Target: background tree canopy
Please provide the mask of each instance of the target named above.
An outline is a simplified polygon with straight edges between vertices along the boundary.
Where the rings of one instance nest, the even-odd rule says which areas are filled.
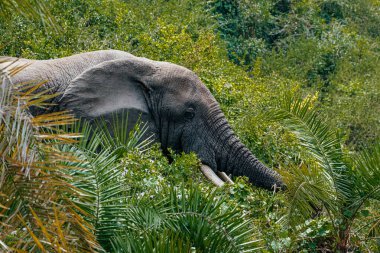
[[[141,129],[115,142],[110,141],[100,127],[100,135],[89,143],[51,143],[46,140],[34,140],[89,161],[84,163],[64,159],[66,180],[70,193],[59,192],[46,208],[51,216],[33,206],[29,199],[17,198],[17,202],[9,202],[5,196],[9,193],[23,195],[29,188],[27,181],[11,186],[3,182],[20,182],[15,169],[25,174],[23,167],[14,165],[12,158],[19,148],[18,133],[6,130],[5,125],[19,124],[37,135],[43,126],[24,125],[24,119],[17,118],[17,100],[26,98],[10,89],[6,92],[15,95],[14,99],[0,98],[0,104],[9,117],[3,117],[0,122],[0,151],[4,162],[0,186],[0,224],[8,229],[6,235],[0,231],[0,245],[28,250],[57,251],[64,249],[78,251],[83,247],[93,250],[136,252],[171,252],[174,248],[187,252],[216,252],[222,248],[228,252],[255,250],[267,252],[316,252],[334,250],[359,252],[369,249],[377,252],[380,248],[379,234],[380,98],[380,2],[375,0],[306,0],[302,1],[284,0],[214,0],[210,1],[144,0],[135,1],[89,0],[42,1],[35,10],[28,13],[27,9],[39,1],[10,1],[0,2],[0,55],[37,59],[50,59],[98,49],[119,49],[143,57],[180,64],[196,72],[216,98],[237,134],[259,159],[283,174],[289,186],[288,192],[275,195],[249,186],[244,178],[236,179],[236,184],[215,191],[197,172],[198,161],[194,155],[175,155],[171,165],[155,146],[147,150],[136,145]],[[70,234],[67,226],[54,224],[54,212],[69,224],[80,224],[83,218],[89,225],[85,228],[78,227]],[[76,245],[73,234],[87,238],[88,246]],[[48,173],[56,186],[63,179],[54,171]],[[35,190],[28,194],[40,194],[41,201],[51,193]],[[53,202],[76,207],[58,210]],[[27,240],[17,240],[28,231],[34,231]],[[117,154],[111,152],[115,145],[125,147]],[[94,156],[98,145],[105,145],[101,154]],[[7,218],[21,216],[17,223]],[[73,213],[79,213],[77,219],[69,220]],[[219,239],[230,243],[218,246]],[[86,195],[73,194],[75,188]],[[56,232],[61,242],[53,241]],[[3,95],[7,87],[2,86]]]

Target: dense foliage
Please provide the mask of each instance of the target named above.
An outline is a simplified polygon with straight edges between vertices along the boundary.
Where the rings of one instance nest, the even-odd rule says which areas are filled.
[[[379,48],[380,23],[379,2],[372,0],[349,1],[323,0],[312,1],[272,0],[245,1],[241,0],[184,1],[166,0],[119,1],[115,0],[65,0],[61,1],[45,1],[36,12],[47,19],[22,14],[8,13],[11,7],[24,6],[22,1],[4,1],[10,4],[0,18],[0,54],[37,59],[61,57],[81,52],[110,48],[128,51],[139,56],[178,63],[195,71],[215,96],[238,135],[260,160],[279,171],[287,181],[288,189],[285,193],[274,194],[249,186],[244,178],[237,178],[234,185],[215,190],[198,172],[199,162],[194,154],[172,154],[173,162],[169,163],[156,145],[147,149],[146,142],[138,144],[144,130],[142,125],[129,135],[122,132],[115,138],[108,135],[101,123],[96,129],[70,127],[63,139],[55,131],[64,131],[58,125],[70,124],[72,119],[64,114],[48,115],[44,118],[31,118],[23,104],[44,102],[40,98],[27,96],[33,85],[12,89],[5,85],[7,79],[2,79],[0,102],[0,150],[3,162],[0,180],[0,248],[6,251],[13,247],[25,250],[58,251],[104,250],[119,252],[238,252],[244,250],[278,252],[375,251],[379,250],[380,134],[380,97]],[[80,129],[85,137],[74,143],[70,140]],[[28,163],[13,158],[24,159],[25,150],[37,155],[28,155]],[[48,131],[53,138],[38,138],[42,131]],[[51,185],[43,191],[38,189],[39,184]],[[118,129],[124,129],[122,121]]]
[[[377,69],[379,62],[379,39],[380,31],[378,25],[380,21],[379,2],[367,0],[351,1],[324,0],[310,1],[272,0],[247,1],[230,0],[226,1],[212,1],[211,7],[217,18],[222,38],[227,42],[228,55],[230,59],[249,70],[255,68],[260,70],[260,75],[270,78],[274,73],[290,80],[299,82],[303,90],[310,93],[317,92],[321,107],[346,138],[346,143],[354,148],[359,149],[378,140],[380,131],[378,122],[379,106],[379,73]]]
[[[0,102],[1,113],[0,124],[0,149],[1,159],[0,202],[0,237],[1,251],[11,252],[13,249],[38,250],[45,252],[54,250],[60,252],[62,248],[71,252],[76,251],[91,252],[101,248],[96,241],[92,224],[87,222],[84,217],[80,215],[84,210],[77,206],[74,200],[82,200],[83,192],[74,187],[71,183],[70,167],[66,166],[65,161],[77,158],[70,153],[63,153],[58,150],[56,144],[69,145],[78,137],[78,133],[66,133],[59,131],[58,127],[64,125],[71,124],[75,121],[71,116],[60,112],[41,115],[37,117],[32,117],[28,110],[28,106],[46,106],[44,101],[52,97],[41,92],[33,93],[44,83],[12,85],[8,76],[0,75],[2,80]],[[20,71],[19,67],[11,72]]]

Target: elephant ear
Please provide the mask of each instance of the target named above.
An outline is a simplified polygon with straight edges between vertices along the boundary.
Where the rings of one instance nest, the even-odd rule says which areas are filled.
[[[71,81],[60,102],[62,109],[67,109],[73,111],[77,117],[93,118],[108,114],[123,109],[130,109],[144,113],[149,113],[146,98],[150,92],[149,81],[157,69],[154,66],[153,62],[143,58],[134,57],[129,59],[115,60],[107,61],[88,69]]]

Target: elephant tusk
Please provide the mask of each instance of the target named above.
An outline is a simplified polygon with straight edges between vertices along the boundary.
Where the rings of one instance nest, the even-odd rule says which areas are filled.
[[[201,170],[204,175],[214,184],[219,187],[223,186],[224,184],[224,183],[215,173],[209,166],[202,164],[201,166]]]
[[[234,183],[228,175],[224,172],[219,171],[217,172],[219,177],[227,183],[231,184],[235,184]]]

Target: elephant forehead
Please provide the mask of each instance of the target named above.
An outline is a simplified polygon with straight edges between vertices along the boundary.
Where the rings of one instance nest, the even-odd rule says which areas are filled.
[[[203,87],[205,87],[200,80],[194,73],[184,68],[172,72],[168,72],[168,73],[164,75],[160,75],[156,76],[156,85],[169,95],[175,99],[183,100],[196,99],[197,95],[206,94],[204,91]]]
[[[156,62],[158,67],[159,67],[159,71],[156,72],[155,76],[162,81],[167,83],[168,84],[191,84],[195,85],[198,81],[200,81],[197,75],[192,71],[186,68],[172,63],[164,62]],[[156,79],[158,82],[160,81]]]
[[[206,86],[202,82],[196,74],[190,70],[180,66],[176,65],[173,70],[167,75],[167,79],[163,79],[166,85],[170,86],[170,87],[174,92],[178,91],[187,97],[192,98],[205,98],[211,101],[215,100],[213,96]]]

